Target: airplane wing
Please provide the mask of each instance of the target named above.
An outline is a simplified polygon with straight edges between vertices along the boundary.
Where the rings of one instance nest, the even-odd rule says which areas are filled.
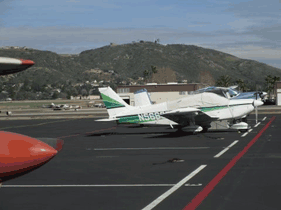
[[[100,121],[101,122],[106,121],[104,122],[109,121],[116,121],[120,119],[121,118],[107,118],[103,119],[99,119],[94,121]]]
[[[22,71],[34,65],[34,62],[30,60],[16,59],[14,58],[0,57],[0,75],[4,75],[11,74]]]
[[[217,116],[212,116],[207,114],[203,112],[199,109],[195,108],[178,108],[180,109],[173,110],[160,115],[162,116],[177,123],[182,126],[188,126],[192,125],[203,124],[213,121],[217,120],[220,118]]]

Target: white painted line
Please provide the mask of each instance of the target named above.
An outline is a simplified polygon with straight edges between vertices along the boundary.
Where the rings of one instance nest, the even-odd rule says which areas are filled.
[[[259,126],[261,122],[259,122],[253,127],[255,127]]]
[[[176,185],[174,184],[112,184],[110,185],[4,185],[0,186],[6,188],[55,188],[80,187],[171,187]],[[198,184],[185,184],[186,187],[201,186],[203,185],[200,183]]]
[[[185,184],[186,187],[189,187],[187,186],[193,187],[202,186],[202,183],[198,183],[200,184]]]
[[[265,117],[261,120],[264,121],[265,121],[267,117]]]
[[[163,194],[157,198],[151,203],[142,209],[143,210],[150,210],[154,208],[156,206],[166,198],[174,192],[183,185],[189,180],[193,177],[208,165],[201,165],[195,170],[179,182],[170,189]]]
[[[241,137],[244,137],[250,133],[253,129],[251,129],[249,130],[242,135]]]
[[[38,188],[42,187],[46,188],[57,187],[170,187],[176,185],[174,184],[112,184],[110,185],[2,185],[2,187],[11,188]]]
[[[246,132],[242,135],[240,136],[242,137],[246,137],[244,136],[248,135],[248,132]]]
[[[149,148],[98,148],[90,149],[92,148],[87,148],[87,150],[103,151],[110,150],[181,150],[198,149],[208,149],[211,147],[154,147],[156,148],[151,147]]]
[[[238,140],[235,140],[234,142],[220,152],[216,155],[215,154],[214,158],[218,158],[219,157],[223,154],[238,142]]]

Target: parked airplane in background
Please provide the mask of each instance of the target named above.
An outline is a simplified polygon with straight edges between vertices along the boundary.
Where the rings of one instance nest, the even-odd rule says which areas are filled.
[[[53,144],[53,147],[37,139],[26,136],[19,134],[4,131],[0,131],[0,185],[4,181],[20,176],[29,172],[41,166],[46,163],[54,157],[61,149],[63,144],[63,140],[53,140],[48,144]],[[22,71],[34,65],[34,62],[30,60],[26,60],[10,58],[6,58],[0,57],[0,75],[12,74],[17,72]],[[50,142],[50,138],[48,141]]]
[[[148,92],[146,91],[148,90],[144,88],[134,92],[135,106],[136,106],[152,105],[153,104],[150,97]]]
[[[81,109],[81,106],[77,105],[61,104],[56,104],[52,103],[49,105],[42,105],[42,108],[52,108],[54,110],[65,110],[76,109],[74,110],[78,109]]]
[[[230,128],[242,130],[248,129],[249,125],[245,122],[234,123],[239,119],[243,118],[253,111],[255,107],[262,105],[263,102],[256,100],[249,99],[231,100],[213,93],[208,93],[208,92],[192,95],[190,95],[180,99],[157,104],[140,106],[136,107],[128,105],[126,102],[109,87],[105,88],[99,88],[100,92],[109,115],[109,119],[101,119],[96,121],[115,121],[118,123],[130,123],[152,125],[166,125],[182,130],[194,132],[207,131],[212,121],[225,120],[230,120]]]
[[[230,99],[251,99],[262,100],[262,102],[267,94],[268,93],[260,91],[244,92],[240,92],[237,90],[235,89],[239,86],[222,87],[208,86],[210,87],[203,88],[193,92],[192,94],[196,94],[206,92],[210,92],[215,93]]]

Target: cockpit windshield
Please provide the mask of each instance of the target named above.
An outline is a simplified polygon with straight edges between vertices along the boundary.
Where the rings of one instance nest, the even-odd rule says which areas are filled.
[[[228,89],[229,94],[231,98],[237,96],[238,96],[239,92],[235,90],[231,89]]]
[[[230,98],[235,97],[239,95],[239,92],[231,88],[217,87],[212,86],[210,87],[209,87],[197,90],[198,91],[194,91],[189,93],[190,95],[197,94],[205,92],[209,92],[214,93],[221,96],[226,98]]]

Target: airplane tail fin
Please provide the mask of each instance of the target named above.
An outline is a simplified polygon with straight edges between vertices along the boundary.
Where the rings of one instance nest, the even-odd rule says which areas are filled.
[[[112,118],[119,114],[128,110],[132,107],[126,103],[120,96],[109,87],[105,87],[107,88],[99,88],[103,101],[107,109],[109,116],[109,118]]]
[[[153,104],[149,95],[146,89],[145,88],[140,90],[139,90],[135,92],[134,93],[135,102],[135,106],[140,106],[151,105]]]

